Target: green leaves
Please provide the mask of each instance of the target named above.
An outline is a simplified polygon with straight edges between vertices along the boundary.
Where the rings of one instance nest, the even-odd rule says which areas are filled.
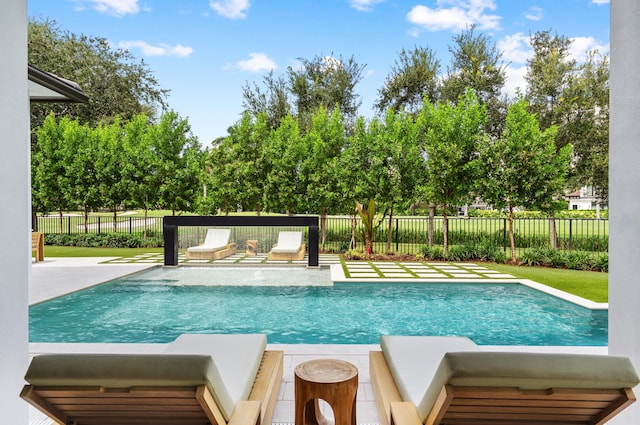
[[[373,254],[373,245],[374,231],[380,224],[384,216],[380,213],[376,213],[376,204],[374,199],[370,199],[367,206],[365,206],[356,200],[355,205],[356,211],[360,217],[365,231],[365,250],[368,255]]]
[[[68,116],[94,126],[101,122],[113,122],[114,116],[119,116],[126,121],[141,113],[152,117],[158,109],[165,109],[166,105],[165,100],[168,90],[160,88],[158,82],[146,64],[135,59],[129,52],[113,48],[108,41],[102,38],[75,34],[61,30],[55,21],[45,20],[31,20],[28,25],[29,63],[45,71],[53,73],[76,82],[89,97],[88,104],[46,104],[32,105],[32,127],[37,128],[51,111],[57,117]]]

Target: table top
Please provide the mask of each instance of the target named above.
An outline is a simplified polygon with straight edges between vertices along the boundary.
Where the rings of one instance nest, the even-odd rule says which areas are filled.
[[[359,370],[352,364],[343,360],[331,359],[318,359],[300,363],[295,369],[295,376],[308,382],[325,383],[337,383],[349,380],[357,376]]]

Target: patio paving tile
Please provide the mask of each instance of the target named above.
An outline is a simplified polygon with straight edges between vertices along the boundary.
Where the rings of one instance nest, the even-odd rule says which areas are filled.
[[[379,275],[376,273],[350,273],[352,279],[353,278],[369,278],[373,277],[375,278],[379,278]]]

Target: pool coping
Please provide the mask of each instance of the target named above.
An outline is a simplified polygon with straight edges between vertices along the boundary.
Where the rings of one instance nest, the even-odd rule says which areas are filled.
[[[438,277],[430,278],[408,277],[395,277],[391,278],[385,277],[347,277],[341,264],[331,264],[330,267],[331,278],[332,282],[373,283],[466,283],[488,284],[491,283],[520,284],[582,307],[592,310],[608,310],[608,303],[598,303],[534,281],[527,279],[511,278],[496,278],[492,279],[488,278],[446,278]]]

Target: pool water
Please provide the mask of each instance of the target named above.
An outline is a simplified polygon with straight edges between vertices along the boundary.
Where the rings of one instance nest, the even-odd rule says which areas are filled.
[[[466,336],[481,345],[572,345],[607,346],[608,311],[593,311],[518,284],[482,283],[469,284],[443,283],[330,283],[329,270],[283,269],[180,268],[176,269],[157,268],[97,286],[30,307],[30,341],[35,342],[126,342],[167,343],[184,333],[266,333],[270,344],[305,344],[378,344],[380,335],[443,335]]]

